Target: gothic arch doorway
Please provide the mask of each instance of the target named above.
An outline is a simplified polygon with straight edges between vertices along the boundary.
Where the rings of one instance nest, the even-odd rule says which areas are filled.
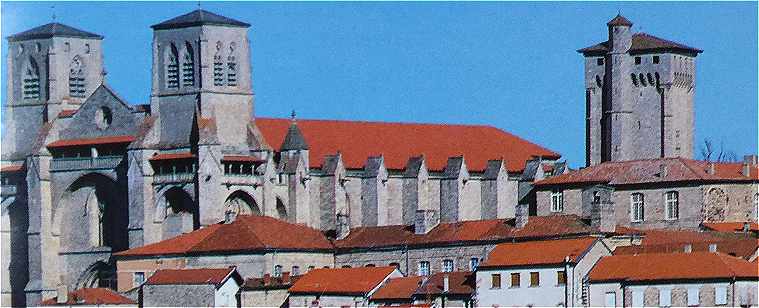
[[[261,210],[254,198],[249,194],[241,190],[238,190],[229,195],[225,202],[225,217],[229,219],[233,219],[239,215],[253,215],[258,216],[262,215]]]
[[[116,268],[113,262],[106,263],[101,261],[98,261],[92,265],[84,272],[80,275],[76,282],[76,289],[89,288],[107,288],[115,290],[117,289],[117,283]]]
[[[65,251],[89,251],[94,247],[110,247],[112,253],[128,249],[129,243],[128,231],[129,215],[126,198],[114,180],[104,175],[96,173],[92,173],[83,176],[74,181],[63,194],[54,214],[54,232],[58,232],[60,236],[61,249]]]
[[[199,210],[197,204],[186,190],[180,187],[171,187],[162,194],[161,201],[161,206],[158,208],[164,212],[156,214],[161,215],[163,219],[162,221],[163,237],[165,239],[169,238],[198,229],[200,225]]]

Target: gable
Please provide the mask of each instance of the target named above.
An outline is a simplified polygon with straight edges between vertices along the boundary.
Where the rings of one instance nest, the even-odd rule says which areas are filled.
[[[144,113],[138,112],[128,105],[110,89],[102,84],[93,93],[81,106],[76,112],[70,121],[68,127],[62,131],[59,139],[63,140],[70,139],[79,139],[103,137],[116,136],[134,136],[137,132],[138,128],[144,117]]]

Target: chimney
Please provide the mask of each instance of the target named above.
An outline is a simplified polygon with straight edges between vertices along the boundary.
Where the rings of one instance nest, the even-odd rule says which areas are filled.
[[[598,232],[605,233],[610,233],[615,231],[616,227],[615,210],[613,202],[603,200],[591,209],[591,227],[597,228]]]
[[[427,234],[428,232],[439,224],[439,216],[437,210],[416,210],[414,230],[415,228],[415,234]]]
[[[663,178],[667,177],[667,171],[668,173],[667,166],[663,161],[659,166],[659,177]]]
[[[350,227],[348,215],[340,213],[338,213],[336,219],[336,239],[340,240],[346,238],[350,233]]]
[[[68,302],[68,298],[69,292],[68,287],[64,284],[59,284],[56,289],[57,295],[57,303],[60,304],[64,304]]]
[[[289,283],[290,279],[290,272],[284,272],[283,271],[281,279],[283,285]]]
[[[708,165],[707,173],[711,175],[714,175],[716,172],[715,167],[715,163],[713,162],[709,162]]]
[[[528,204],[518,204],[516,205],[515,214],[515,227],[520,229],[525,227],[528,223],[529,219],[529,211]]]
[[[709,247],[708,245],[709,252],[717,252],[717,244],[709,244]]]
[[[684,252],[687,253],[691,253],[692,251],[692,244],[686,244],[684,247]]]
[[[263,279],[263,285],[266,286],[270,284],[271,278],[270,274],[266,273],[268,274],[264,274]]]
[[[745,222],[744,221],[742,230],[744,233],[748,233],[750,230],[750,222]]]
[[[751,172],[751,168],[756,168],[757,164],[757,156],[755,155],[745,155],[744,158],[742,171],[742,175],[747,177],[750,176]]]
[[[759,161],[759,156],[755,155],[744,155],[744,162],[745,162],[752,166],[757,166],[755,165],[759,164],[758,159]]]

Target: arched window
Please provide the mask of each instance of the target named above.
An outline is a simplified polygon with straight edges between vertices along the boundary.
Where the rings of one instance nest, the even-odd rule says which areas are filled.
[[[630,211],[631,215],[631,222],[640,222],[644,220],[644,195],[640,193],[632,193],[631,196],[631,207]]]
[[[223,46],[221,42],[216,42],[216,52],[214,56],[213,70],[214,82],[214,86],[224,86],[224,71],[223,64],[224,66],[222,52]]]
[[[176,48],[174,44],[171,44],[167,50],[166,67],[166,87],[170,89],[179,89],[179,68],[178,53]]]
[[[85,97],[86,84],[85,82],[84,65],[81,57],[77,55],[73,59],[70,65],[69,86],[69,97],[77,97],[81,98]]]
[[[234,42],[229,45],[229,53],[227,57],[227,86],[237,86],[237,67],[235,53],[235,44]]]
[[[225,215],[229,220],[233,220],[236,216],[241,215],[251,215],[258,216],[262,215],[261,211],[255,200],[247,193],[239,190],[234,192],[226,199],[225,204]]]
[[[281,277],[282,275],[282,266],[280,265],[275,265],[274,268],[273,276],[276,277]]]
[[[194,86],[194,56],[193,47],[190,43],[186,42],[182,57],[182,71],[183,87],[190,87]]]
[[[665,193],[665,215],[667,220],[675,220],[679,218],[679,197],[678,192],[674,191],[670,191]]]
[[[35,60],[30,57],[28,61],[24,70],[23,85],[23,99],[38,99],[40,96],[40,86],[39,69]]]

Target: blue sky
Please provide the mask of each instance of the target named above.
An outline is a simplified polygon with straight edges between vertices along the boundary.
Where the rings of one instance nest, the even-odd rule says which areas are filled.
[[[479,124],[490,124],[562,153],[574,168],[584,164],[584,100],[582,56],[574,51],[606,39],[606,22],[620,11],[634,23],[634,29],[706,50],[697,59],[696,116],[696,145],[709,138],[740,155],[757,152],[757,2],[696,3],[692,2],[558,3],[545,2],[473,3],[363,3],[341,2],[280,3],[264,2],[202,2],[202,8],[252,24],[250,31],[256,116],[287,117],[293,108],[303,118]],[[105,36],[104,46],[107,83],[132,104],[149,102],[152,24],[195,10],[198,2],[46,2],[3,2],[1,6],[3,37],[50,22],[54,4],[57,21]],[[1,56],[6,57],[7,47],[4,43]]]

